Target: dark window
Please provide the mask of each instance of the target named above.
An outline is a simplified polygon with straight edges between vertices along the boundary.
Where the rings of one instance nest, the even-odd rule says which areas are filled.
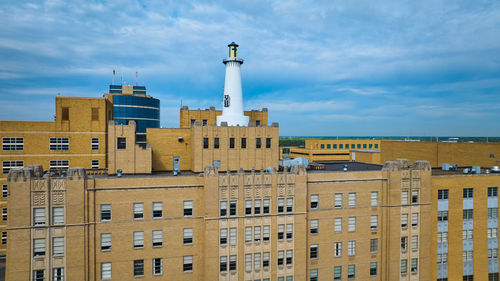
[[[495,158],[495,154],[492,153],[488,156],[491,158]]]
[[[448,221],[448,211],[438,211],[438,221]]]
[[[339,144],[339,149],[343,149],[343,144]]]
[[[497,197],[498,195],[497,187],[488,187],[488,197]]]
[[[464,200],[466,198],[473,198],[473,189],[471,188],[464,188],[463,191],[463,196]]]
[[[333,149],[337,149],[337,144],[333,144]]]
[[[367,148],[367,144],[363,144],[363,148],[366,149]]]
[[[360,149],[361,148],[361,144],[357,144],[357,148]]]
[[[237,263],[236,256],[230,256],[230,264],[229,268],[231,272],[232,271],[236,270],[237,267]]]
[[[438,190],[438,200],[448,200],[448,190]]]
[[[191,119],[191,124],[190,122],[191,127],[193,127],[195,122],[197,121],[195,119]]]
[[[256,126],[260,126],[261,125],[261,121],[260,120],[256,120]]]
[[[134,277],[140,276],[144,276],[144,260],[134,260]]]
[[[271,138],[266,138],[266,148],[271,148]]]
[[[207,120],[202,120],[202,124],[203,126],[207,126]]]
[[[370,276],[376,276],[377,274],[377,262],[371,262],[370,265]]]
[[[313,259],[317,259],[318,257],[318,245],[311,245],[310,248],[310,258]]]
[[[369,145],[370,150],[373,146],[373,144],[369,144]]]
[[[466,220],[473,219],[473,209],[464,209],[463,212],[463,220]]]
[[[378,149],[378,146],[380,145],[376,144],[375,145],[375,149]]]
[[[208,149],[209,145],[209,141],[208,138],[203,138],[203,147],[204,149]]]
[[[261,148],[261,138],[256,138],[256,148]]]
[[[227,256],[224,256],[220,258],[220,272],[226,272],[227,270]]]
[[[474,276],[472,275],[464,275],[463,277],[463,281],[474,281]]]
[[[326,148],[325,147],[324,144],[321,144],[320,147],[322,149]]]
[[[33,273],[33,281],[43,281],[45,280],[44,276],[45,278],[45,271],[43,270],[34,270]]]
[[[237,202],[235,201],[230,201],[230,210],[229,215],[232,216],[236,216],[237,208]]]
[[[331,144],[327,144],[327,149],[331,149]]]
[[[232,149],[236,148],[235,147],[235,138],[230,138],[230,142],[228,143],[230,143],[229,147]]]
[[[214,139],[214,149],[218,149],[219,147],[219,138],[217,137],[215,138]]]
[[[241,147],[242,149],[246,149],[246,138],[241,138]]]
[[[92,121],[98,121],[99,119],[99,108],[93,108],[91,109]]]
[[[111,219],[111,204],[101,204],[100,208],[101,214],[101,221],[110,221]]]
[[[69,120],[69,108],[65,107],[63,107],[62,110],[62,120]]]
[[[117,149],[126,149],[126,138],[122,137],[118,137],[117,140]]]
[[[489,279],[487,280],[492,281],[499,281],[499,273],[489,273],[488,276],[489,274]]]

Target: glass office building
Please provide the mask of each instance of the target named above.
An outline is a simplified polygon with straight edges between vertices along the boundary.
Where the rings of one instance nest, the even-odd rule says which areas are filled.
[[[146,86],[134,86],[114,85],[110,85],[109,93],[112,97],[113,107],[113,118],[117,124],[128,124],[128,122],[132,120],[136,122],[137,126],[136,131],[136,143],[141,144],[146,144],[146,128],[160,128],[160,100],[147,95],[146,94]]]

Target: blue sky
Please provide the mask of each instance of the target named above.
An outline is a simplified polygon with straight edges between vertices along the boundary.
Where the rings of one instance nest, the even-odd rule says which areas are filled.
[[[500,1],[385,1],[352,0],[282,1],[146,1],[52,1],[1,1],[0,9],[0,120],[52,120],[54,112],[54,98],[58,94],[69,96],[102,96],[111,82],[113,69],[129,84],[135,84],[135,72],[139,71],[139,85],[146,85],[150,94],[161,100],[161,126],[178,127],[180,104],[187,105],[191,108],[221,107],[224,78],[222,59],[227,56],[227,44],[234,40],[240,45],[239,54],[245,61],[242,67],[243,92],[246,110],[268,107],[270,120],[280,123],[280,135],[363,136],[371,135],[466,136],[500,136]]]

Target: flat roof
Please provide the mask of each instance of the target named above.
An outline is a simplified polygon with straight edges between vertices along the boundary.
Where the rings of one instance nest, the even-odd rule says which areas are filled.
[[[322,169],[317,169],[319,170],[308,168],[308,172],[321,172],[325,171],[330,172],[344,172],[344,167],[347,167],[347,172],[366,171],[379,171],[383,169],[383,165],[368,163],[361,162],[343,161],[324,161],[320,162],[314,162],[309,164],[319,164],[325,167]]]

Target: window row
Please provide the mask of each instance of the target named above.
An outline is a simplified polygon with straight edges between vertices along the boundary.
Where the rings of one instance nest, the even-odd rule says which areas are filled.
[[[215,149],[219,149],[220,147],[220,139],[216,136],[213,140],[213,148]],[[243,150],[247,148],[247,138],[241,138],[240,141],[240,146]],[[256,148],[258,149],[262,148],[263,144],[262,143],[262,138],[258,137],[255,140]],[[203,140],[203,148],[207,150],[210,146],[208,137],[204,137]],[[234,150],[235,146],[235,138],[229,138],[229,148]],[[271,144],[272,140],[271,138],[265,138],[266,143],[265,144],[265,148],[271,148]]]
[[[133,260],[133,277],[143,277],[145,274],[145,270],[144,266],[145,262],[144,259]],[[105,262],[101,264],[100,270],[101,272],[101,280],[112,280],[112,262]],[[152,276],[158,276],[163,274],[163,258],[152,258]],[[183,271],[188,272],[192,271],[193,265],[192,256],[183,256]]]
[[[356,208],[357,204],[357,196],[355,192],[351,192],[349,193],[348,194],[348,203],[347,207],[350,208]],[[343,208],[343,193],[335,193],[334,198],[334,207],[337,208]],[[318,209],[319,207],[319,194],[312,194],[310,197],[310,208],[313,209]],[[374,191],[375,192],[371,192],[370,203],[370,207],[374,207],[378,206],[378,192]]]
[[[355,256],[356,254],[356,244],[357,244],[356,240],[350,240],[346,242],[348,243],[342,242],[333,242],[334,249],[334,253],[333,256],[336,257],[342,257],[344,245],[348,244],[347,245],[347,255],[350,256]],[[309,258],[312,259],[318,259],[319,257],[319,245],[317,244],[312,244],[310,245],[309,254]],[[378,240],[379,239],[375,238],[374,239],[370,239],[370,253],[374,254],[378,252]],[[418,242],[418,237],[417,240]]]
[[[410,191],[407,189],[403,189],[401,192],[401,204],[404,205],[408,205],[410,204],[409,197]],[[411,204],[417,204],[419,201],[419,189],[412,189],[411,192]]]
[[[100,204],[100,221],[111,221],[112,217],[112,204]],[[135,220],[140,220],[144,219],[144,202],[138,203],[133,203],[132,214],[132,218]],[[152,202],[152,215],[151,213],[153,219],[159,219],[163,218],[164,213],[163,212],[163,202]],[[184,200],[183,203],[183,217],[189,217],[193,215],[193,200]]]
[[[47,215],[46,208],[44,207],[36,207],[38,208],[33,208],[33,225],[36,226],[42,226],[47,224]],[[52,207],[51,219],[50,223],[53,225],[63,225],[65,222],[65,214],[64,207],[60,206],[61,207]]]
[[[164,242],[163,231],[161,230],[152,230],[151,239],[151,246],[154,248],[158,248],[163,247]],[[100,245],[101,251],[112,251],[112,233],[101,233],[100,238]],[[140,249],[144,248],[145,244],[145,240],[144,231],[133,231],[133,249]],[[183,228],[182,233],[183,245],[193,245],[193,228]]]
[[[441,189],[439,190],[438,191],[438,200],[448,200],[449,198],[449,190],[447,189]],[[473,193],[474,189],[472,188],[463,188],[463,199],[469,199],[473,198]],[[498,187],[488,187],[487,192],[488,197],[498,197]]]
[[[46,255],[46,239],[44,238],[37,238],[33,239],[33,256],[36,257],[42,257]],[[64,255],[65,249],[65,238],[63,237],[53,237],[52,240],[52,254],[53,256],[57,256]]]
[[[20,167],[24,167],[24,161],[20,160],[8,160],[6,161],[2,161],[2,174],[8,174],[11,168]]]
[[[350,264],[348,265],[347,266],[347,279],[351,280],[356,278],[356,265],[354,264]],[[342,280],[342,266],[335,266],[333,271],[334,273],[334,279],[332,280]],[[318,269],[311,269],[309,272],[309,280],[312,281],[318,281],[319,279],[318,273]],[[375,262],[370,262],[370,276],[376,276],[377,274],[377,263]]]
[[[410,263],[410,269],[411,273],[417,273],[418,271],[418,258],[411,258]],[[402,275],[407,274],[408,272],[408,260],[406,259],[402,259],[400,263],[400,271]]]
[[[51,280],[58,281],[65,281],[64,268],[60,267],[62,268],[54,268],[52,269],[52,273],[53,279]],[[40,269],[36,270],[33,270],[33,281],[43,281],[47,280],[46,278],[46,274],[44,269]]]
[[[402,237],[401,238],[401,250],[402,252],[406,252],[408,249],[409,236],[404,236]],[[415,235],[411,236],[411,248],[413,251],[418,250],[418,243],[419,245],[418,235]]]
[[[379,144],[371,144],[373,143],[365,144],[367,143],[361,144],[354,144],[350,143],[352,144],[320,144],[320,149],[337,149],[338,146],[338,149],[363,149],[377,149],[379,148]]]
[[[10,137],[3,137],[2,140],[2,150],[7,151],[22,151],[24,148],[24,138]]]

